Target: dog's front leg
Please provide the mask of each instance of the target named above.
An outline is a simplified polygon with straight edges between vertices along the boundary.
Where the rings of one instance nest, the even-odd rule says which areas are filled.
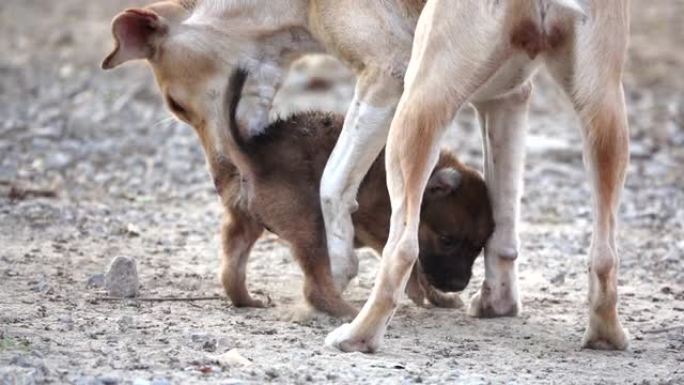
[[[357,274],[358,264],[353,247],[354,231],[351,214],[357,208],[356,197],[358,188],[368,170],[384,146],[394,110],[402,90],[401,80],[390,76],[380,69],[368,67],[359,75],[354,97],[345,119],[342,132],[328,161],[322,177],[320,190],[322,209],[325,224],[327,243],[333,277],[339,290],[343,292],[349,281]]]
[[[246,67],[250,73],[250,78],[254,84],[248,84],[247,91],[244,92],[244,96],[252,100],[252,104],[242,103],[243,107],[249,110],[240,111],[240,116],[244,118],[247,128],[247,133],[250,137],[256,135],[268,125],[269,120],[269,116],[276,94],[280,88],[286,71],[284,66],[274,61],[265,61],[257,62],[247,61]]]
[[[487,101],[474,103],[479,115],[484,145],[484,169],[493,209],[493,214],[496,227],[485,248],[485,279],[479,292],[473,297],[468,311],[471,316],[481,317],[514,316],[521,310],[521,306],[518,292],[517,261],[519,242],[517,229],[524,168],[525,141],[529,103],[532,87],[531,83],[526,83],[517,90],[502,97]]]
[[[401,297],[412,267],[418,256],[418,231],[423,193],[439,154],[440,140],[445,129],[463,103],[494,74],[506,57],[500,39],[502,24],[491,11],[488,3],[477,1],[452,2],[436,0],[428,2],[419,19],[410,62],[405,79],[405,89],[392,122],[387,144],[386,159],[388,186],[392,208],[389,238],[384,250],[379,272],[369,299],[352,323],[343,325],[328,335],[326,344],[344,351],[374,352],[379,347],[381,340]],[[468,39],[454,39],[468,35]]]

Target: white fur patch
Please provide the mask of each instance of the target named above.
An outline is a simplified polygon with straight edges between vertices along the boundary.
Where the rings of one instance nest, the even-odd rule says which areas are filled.
[[[328,247],[332,272],[339,287],[343,288],[350,275],[355,275],[357,267],[353,252],[354,229],[351,219],[351,214],[356,204],[356,196],[360,183],[385,143],[387,133],[395,107],[375,107],[355,99],[346,117],[343,130],[325,168],[321,183],[322,210],[325,223]]]
[[[581,15],[586,15],[586,0],[549,0],[554,3],[560,6],[571,10]]]

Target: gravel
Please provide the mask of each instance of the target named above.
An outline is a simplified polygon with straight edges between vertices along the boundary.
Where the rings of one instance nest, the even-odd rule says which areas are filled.
[[[302,325],[282,321],[282,315],[300,300],[302,275],[286,248],[271,235],[257,242],[248,265],[249,290],[272,299],[275,305],[266,309],[237,309],[226,301],[178,302],[103,301],[104,269],[115,256],[135,256],[142,295],[151,297],[222,296],[217,274],[221,211],[193,129],[169,119],[148,68],[140,63],[105,73],[97,68],[110,46],[109,21],[118,11],[141,3],[133,0],[89,1],[3,0],[0,11],[0,124],[0,384],[103,384],[104,380],[124,385],[297,383],[382,384],[408,383],[631,384],[684,384],[684,307],[684,79],[679,75],[684,65],[684,6],[680,0],[632,1],[634,35],[626,77],[633,154],[620,212],[620,316],[633,338],[628,352],[596,352],[578,350],[586,320],[586,257],[591,238],[590,190],[582,164],[581,136],[566,100],[542,72],[533,96],[521,225],[520,284],[525,313],[518,318],[482,320],[468,318],[462,310],[421,309],[404,300],[396,313],[381,351],[376,355],[342,354],[323,348],[323,339],[340,322],[322,316]],[[277,112],[317,108],[345,112],[354,85],[348,71],[320,57],[298,65],[278,99]],[[464,109],[444,142],[469,164],[481,167],[480,134],[471,109]],[[378,264],[376,258],[360,252],[360,275],[344,295],[359,307],[368,296]],[[26,194],[20,199],[9,199],[12,185],[53,194]],[[463,299],[476,290],[483,276],[481,259]],[[230,356],[234,351],[251,364]],[[231,358],[246,364],[226,365]]]

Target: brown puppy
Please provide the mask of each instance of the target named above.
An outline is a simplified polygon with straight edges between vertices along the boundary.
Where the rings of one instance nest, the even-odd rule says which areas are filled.
[[[319,196],[320,180],[328,158],[334,147],[343,125],[343,116],[316,112],[299,114],[271,124],[254,137],[245,140],[236,121],[236,113],[247,74],[238,70],[232,76],[226,93],[227,119],[230,129],[231,155],[242,177],[239,202],[246,203],[247,215],[251,215],[256,227],[262,226],[288,242],[305,275],[304,294],[308,303],[317,309],[336,316],[354,315],[357,311],[344,301],[332,278]],[[466,167],[448,153],[443,153],[430,181],[424,197],[420,237],[420,257],[409,286],[409,294],[415,302],[422,304],[424,297],[437,306],[453,306],[455,299],[439,292],[462,291],[469,282],[473,263],[493,231],[492,213],[484,180],[477,172]],[[353,215],[357,247],[368,246],[380,253],[388,237],[391,207],[385,181],[384,163],[381,156],[373,165],[361,185],[358,196],[358,208]],[[226,253],[225,268],[235,266],[230,253]],[[233,298],[234,284],[224,281],[228,294]],[[237,291],[244,292],[244,268],[238,281],[243,285]],[[224,276],[236,276],[228,271]]]

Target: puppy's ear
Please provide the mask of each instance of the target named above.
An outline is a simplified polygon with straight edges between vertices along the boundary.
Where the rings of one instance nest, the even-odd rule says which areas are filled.
[[[438,198],[446,196],[457,190],[461,184],[462,176],[460,172],[454,168],[449,167],[436,170],[429,180],[426,189],[426,197],[431,198]]]
[[[101,65],[103,69],[111,69],[130,60],[151,58],[155,52],[157,40],[166,34],[168,27],[165,19],[155,12],[148,9],[128,9],[115,17],[112,22],[112,32],[115,42],[115,47],[111,53],[105,58]]]

